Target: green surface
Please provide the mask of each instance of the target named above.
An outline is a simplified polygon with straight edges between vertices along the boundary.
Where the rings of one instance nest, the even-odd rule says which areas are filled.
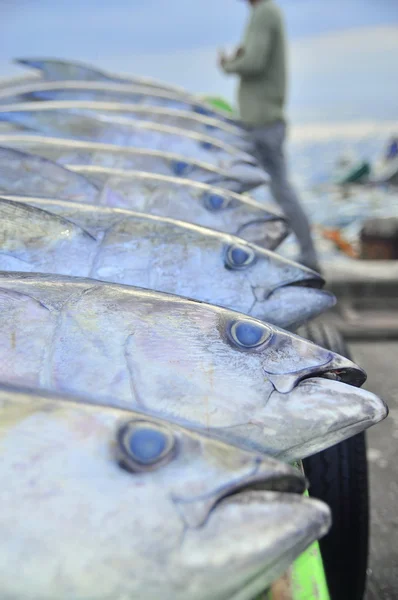
[[[217,109],[223,111],[227,113],[234,113],[233,109],[230,104],[223,99],[218,97],[205,97],[204,100],[213,106]]]
[[[316,542],[309,547],[295,562],[292,567],[291,572],[292,600],[330,600],[323,564],[318,542]],[[257,600],[277,600],[271,592],[264,597]],[[304,493],[308,497],[308,491]]]
[[[322,558],[320,551],[318,542],[314,542],[294,563],[291,569],[291,600],[331,600],[329,594]],[[258,600],[279,600],[270,592],[257,599]],[[303,473],[302,462],[293,465]],[[308,490],[303,494],[308,497]]]

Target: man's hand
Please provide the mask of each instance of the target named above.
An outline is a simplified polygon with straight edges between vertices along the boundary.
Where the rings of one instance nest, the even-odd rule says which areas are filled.
[[[243,55],[244,49],[243,51],[243,47],[238,47],[236,50],[233,58],[236,59]]]
[[[224,51],[225,50],[219,50],[218,53],[218,65],[222,68],[223,68],[228,59]]]

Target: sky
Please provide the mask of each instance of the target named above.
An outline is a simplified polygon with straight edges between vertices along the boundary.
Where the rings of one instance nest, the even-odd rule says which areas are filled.
[[[215,63],[218,48],[232,49],[239,41],[248,15],[247,2],[240,0],[96,0],[0,0],[0,76],[18,75],[23,70],[11,63],[13,57],[47,57],[68,58],[88,62],[114,71],[151,76],[184,86],[194,92],[221,95],[232,101],[235,97],[236,79],[220,73]],[[284,11],[288,33],[290,78],[288,115],[296,123],[359,121],[398,121],[398,0],[278,0]]]

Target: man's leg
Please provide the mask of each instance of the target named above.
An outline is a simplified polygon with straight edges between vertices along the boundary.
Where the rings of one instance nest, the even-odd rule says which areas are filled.
[[[270,176],[271,180],[270,189],[275,199],[281,207],[300,246],[300,263],[319,271],[319,265],[311,234],[309,222],[296,194],[288,179],[287,170],[283,147],[286,128],[283,123],[277,123],[268,127],[253,130],[252,135],[256,145],[256,151],[260,163]]]

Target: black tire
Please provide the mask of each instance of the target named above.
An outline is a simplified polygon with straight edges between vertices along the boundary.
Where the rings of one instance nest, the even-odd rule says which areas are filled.
[[[366,449],[366,437],[363,432],[353,437],[303,461],[304,470],[310,484],[309,495],[327,503],[331,509],[333,521],[331,531],[320,542],[320,546],[330,593],[332,600],[363,600],[366,586],[369,539],[369,505],[368,472]],[[351,359],[350,353],[339,331],[319,320],[303,326],[298,332],[301,336]]]

